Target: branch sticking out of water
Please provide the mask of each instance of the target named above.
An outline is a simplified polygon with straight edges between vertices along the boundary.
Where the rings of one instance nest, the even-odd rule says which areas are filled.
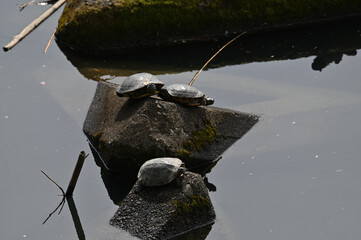
[[[51,42],[53,39],[57,30],[57,27],[56,27],[53,32],[50,38],[44,51],[44,54],[46,54]]]
[[[248,32],[243,32],[241,33],[232,39],[224,45],[209,59],[203,66],[195,75],[191,81],[190,81],[188,85],[191,86],[194,82],[197,77],[200,73],[208,64],[211,60],[215,57],[226,47],[234,41],[243,35],[247,33]]]
[[[67,190],[65,194],[65,196],[72,196],[73,194],[74,189],[76,185],[77,181],[81,171],[84,161],[89,154],[87,154],[83,151],[81,151],[78,157],[78,159],[75,168],[73,172],[73,174],[68,186]]]
[[[19,11],[21,11],[26,7],[34,2],[34,0],[31,0],[30,2],[23,4],[19,6]]]
[[[63,188],[57,183],[48,175],[45,172],[41,170],[42,173],[52,182],[61,190],[62,194],[58,196],[62,196],[62,199],[58,206],[55,209],[55,210],[50,213],[43,223],[44,225],[52,215],[60,208],[58,215],[60,214],[62,210],[65,203],[65,200],[71,198],[81,170],[85,159],[89,154],[87,154],[83,151],[81,151],[78,158],[72,177],[70,181],[66,192],[64,192]]]

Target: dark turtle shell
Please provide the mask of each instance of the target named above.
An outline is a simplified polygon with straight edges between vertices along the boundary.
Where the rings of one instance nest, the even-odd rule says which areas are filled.
[[[138,173],[138,181],[141,185],[146,186],[159,186],[167,184],[171,182],[181,175],[185,170],[183,162],[177,158],[172,158],[165,157],[161,158],[157,158],[146,161],[141,167]]]
[[[120,85],[116,90],[117,95],[123,97],[123,96],[128,97],[136,98],[137,99],[148,96],[157,94],[159,91],[164,85],[165,84],[161,81],[155,76],[151,74],[147,73],[137,73],[126,78]]]
[[[163,99],[167,101],[171,101],[190,106],[209,105],[213,104],[214,100],[210,98],[206,98],[204,93],[197,89],[197,88],[184,84],[174,84],[165,87],[161,89],[158,95]]]

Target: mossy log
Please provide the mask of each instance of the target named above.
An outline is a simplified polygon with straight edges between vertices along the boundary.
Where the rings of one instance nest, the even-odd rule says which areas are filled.
[[[208,40],[223,37],[228,34],[232,34],[246,30],[264,29],[310,21],[318,21],[337,17],[361,14],[361,1],[357,0],[232,0],[215,0],[211,1],[197,0],[135,0],[131,1],[121,0],[69,0],[59,20],[58,29],[56,36],[59,43],[89,54],[101,54],[123,52],[127,49],[157,46],[162,45],[173,45],[179,43]]]

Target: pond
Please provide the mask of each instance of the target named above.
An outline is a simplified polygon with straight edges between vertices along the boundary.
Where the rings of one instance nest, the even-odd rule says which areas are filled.
[[[210,240],[223,239],[358,239],[361,235],[361,177],[360,173],[361,111],[361,28],[359,19],[328,29],[324,26],[309,30],[282,32],[251,36],[232,45],[217,57],[210,67],[199,75],[194,85],[216,100],[215,106],[261,115],[261,119],[248,133],[225,152],[222,159],[207,177],[218,189],[210,194],[217,217],[206,239]],[[124,59],[119,58],[94,60],[69,54],[52,42],[47,53],[42,53],[60,17],[61,10],[56,13],[11,51],[0,53],[0,195],[0,239],[77,239],[78,235],[67,203],[59,216],[56,212],[44,225],[42,223],[56,207],[61,200],[59,189],[39,171],[44,171],[63,187],[67,186],[80,151],[91,153],[82,126],[99,80],[119,81],[131,73],[146,71],[153,73],[168,84],[174,82],[188,83],[198,69],[224,42],[201,46],[197,44],[188,50],[174,49],[162,54],[143,54]],[[108,225],[118,207],[110,197],[101,175],[101,171],[91,155],[86,159],[74,193],[74,202],[86,239],[135,239],[127,233]],[[0,12],[0,41],[3,46],[26,25],[45,10],[46,6],[31,5],[19,12],[17,4],[21,1],[3,0]]]

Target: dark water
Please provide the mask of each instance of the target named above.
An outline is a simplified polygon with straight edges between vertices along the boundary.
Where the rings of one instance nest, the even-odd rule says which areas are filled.
[[[216,99],[215,105],[261,115],[261,120],[251,131],[224,153],[223,158],[208,176],[210,182],[216,185],[218,191],[210,193],[218,217],[206,239],[301,239],[358,239],[361,235],[361,168],[360,153],[361,131],[361,75],[360,28],[347,23],[345,32],[338,33],[334,30],[314,39],[295,32],[274,39],[264,35],[255,54],[248,49],[256,49],[243,42],[229,49],[237,54],[220,56],[210,69],[201,73],[194,85]],[[152,54],[140,61],[135,57],[127,61],[123,59],[94,61],[75,57],[65,55],[53,41],[47,54],[42,53],[60,15],[59,11],[10,52],[0,54],[0,239],[77,239],[77,234],[67,204],[60,215],[54,214],[46,224],[41,224],[61,200],[57,187],[42,175],[40,169],[44,171],[65,188],[68,183],[79,152],[83,150],[91,152],[82,131],[82,125],[93,96],[97,82],[91,79],[120,77],[116,81],[133,72],[146,71],[157,73],[166,83],[177,82],[187,83],[216,47],[212,45],[201,54],[190,51],[173,58],[177,61],[163,62],[160,57],[153,62]],[[109,227],[108,222],[117,208],[109,196],[93,157],[88,156],[74,193],[74,200],[85,235],[87,239],[133,239],[128,233]],[[9,0],[3,0],[0,12],[0,42],[3,46],[28,23],[43,12],[47,7],[32,5],[19,12],[16,5],[25,3]],[[311,42],[306,46],[301,45],[306,42]]]

